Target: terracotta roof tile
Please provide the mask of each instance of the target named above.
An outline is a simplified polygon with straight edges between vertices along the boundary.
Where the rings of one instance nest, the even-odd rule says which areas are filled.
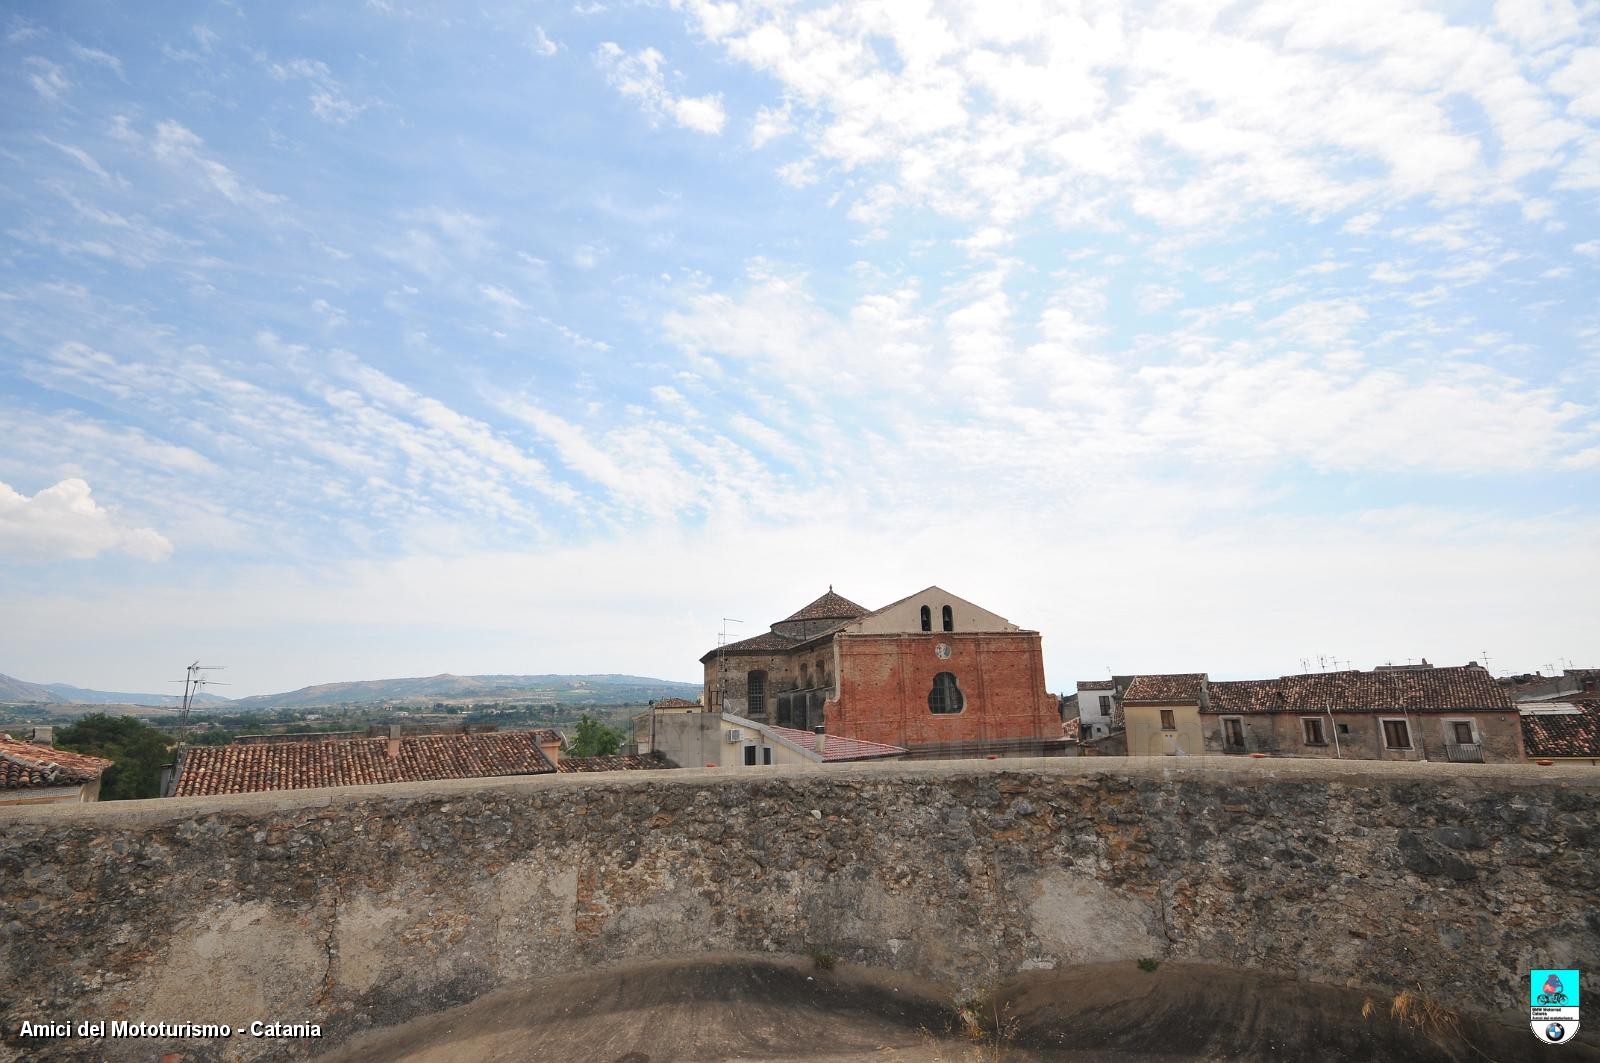
[[[869,610],[835,593],[831,588],[817,599],[780,622],[793,622],[828,619],[838,619],[847,620],[856,619],[867,614]]]
[[[1580,711],[1575,714],[1551,713],[1531,713],[1520,716],[1526,754],[1531,758],[1554,758],[1569,757],[1600,758],[1600,699],[1585,699],[1576,702]]]
[[[681,698],[672,697],[656,700],[653,704],[655,708],[695,708],[700,707],[700,701],[693,701]]]
[[[0,734],[0,790],[71,786],[93,781],[114,764],[111,760],[53,748],[17,739],[8,734]]]
[[[326,787],[549,773],[554,770],[539,748],[540,742],[560,741],[554,730],[402,736],[397,758],[388,756],[388,738],[242,743],[210,747],[191,747],[184,751],[175,796],[216,795]]]
[[[1115,681],[1107,680],[1078,681],[1076,687],[1079,691],[1090,690],[1113,690],[1115,687]]]
[[[822,760],[827,762],[861,760],[903,755],[907,752],[905,748],[887,744],[846,738],[831,734],[826,736]],[[811,752],[816,752],[816,733],[788,727],[769,726],[767,730]]]
[[[1314,710],[1344,712],[1427,711],[1515,711],[1512,695],[1483,668],[1465,666],[1396,671],[1346,671],[1285,676],[1271,680],[1210,682],[1207,686],[1208,704],[1203,710],[1212,713],[1237,713]]]
[[[1080,735],[1080,728],[1081,720],[1077,717],[1073,717],[1062,722],[1062,729],[1063,737],[1070,741],[1078,742]]]
[[[578,757],[564,757],[558,761],[557,771],[561,773],[576,773],[645,770],[661,770],[670,769],[671,765],[661,753],[644,754],[623,754],[604,756]]]
[[[1204,673],[1183,673],[1181,674],[1141,675],[1136,677],[1125,692],[1123,699],[1124,705],[1147,703],[1168,703],[1199,704],[1200,690],[1206,679]]]

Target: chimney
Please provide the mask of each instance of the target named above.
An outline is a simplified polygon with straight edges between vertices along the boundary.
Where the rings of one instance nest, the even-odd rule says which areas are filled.
[[[32,743],[48,747],[53,747],[53,725],[33,727],[30,739]]]
[[[560,735],[556,732],[549,730],[542,730],[537,733],[537,740],[541,752],[553,767],[558,766],[561,758],[561,746]]]
[[[400,753],[402,724],[390,724],[387,745],[387,754],[390,760],[398,760]]]
[[[818,726],[813,729],[816,737],[815,749],[819,757],[824,755],[826,746],[826,735],[824,726]]]

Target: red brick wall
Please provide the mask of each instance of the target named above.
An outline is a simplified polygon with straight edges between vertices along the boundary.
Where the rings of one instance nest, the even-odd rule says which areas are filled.
[[[945,743],[1059,737],[1059,712],[1045,688],[1040,634],[1034,632],[975,634],[937,633],[930,634],[842,637],[836,640],[839,656],[839,699],[827,706],[827,731],[852,738],[909,746]],[[934,715],[927,706],[936,673],[952,672],[964,697],[964,710],[960,714]],[[941,642],[951,646],[950,659],[938,659],[934,648]]]

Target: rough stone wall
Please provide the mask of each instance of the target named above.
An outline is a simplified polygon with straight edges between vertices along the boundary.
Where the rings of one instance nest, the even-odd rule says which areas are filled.
[[[842,636],[836,640],[839,657],[839,698],[827,706],[828,731],[858,739],[911,747],[943,744],[1060,737],[1060,721],[1055,699],[1046,692],[1039,635],[1033,632],[976,634],[936,633],[892,636]],[[964,697],[964,710],[959,714],[935,715],[929,711],[927,697],[939,672],[952,672]],[[935,650],[940,643],[950,648],[949,658],[937,657]]]
[[[1299,978],[1394,990],[1416,986],[1454,1006],[1522,1022],[1529,967],[1582,967],[1600,953],[1600,782],[1588,768],[1263,761],[1195,757],[931,763],[832,767],[819,772],[687,772],[548,777],[0,811],[0,1058],[154,1060],[169,1046],[153,1041],[15,1041],[20,1020],[132,1019],[247,1024],[250,1020],[322,1023],[322,1041],[172,1042],[186,1059],[298,1058],[362,1029],[450,1006],[512,981],[635,959],[716,951],[828,954],[943,980],[965,994],[1023,970],[1110,959],[1175,958],[1283,972],[1286,993]]]
[[[1446,760],[1446,721],[1475,720],[1486,763],[1515,763],[1525,760],[1519,716],[1515,711],[1505,712],[1409,713],[1413,749],[1406,751],[1387,749],[1383,737],[1380,719],[1402,717],[1402,713],[1334,713],[1332,726],[1323,715],[1326,746],[1309,746],[1304,740],[1301,719],[1315,713],[1271,713],[1247,714],[1241,717],[1245,738],[1245,752],[1261,751],[1287,757],[1335,757],[1334,732],[1339,724],[1348,724],[1349,732],[1337,734],[1339,754],[1347,758],[1394,761]],[[1205,751],[1221,754],[1224,742],[1222,716],[1202,712],[1199,718],[1205,734]]]

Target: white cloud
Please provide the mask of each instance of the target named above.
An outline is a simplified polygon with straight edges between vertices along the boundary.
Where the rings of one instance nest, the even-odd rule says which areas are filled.
[[[197,179],[214,191],[236,205],[255,208],[267,207],[283,202],[282,196],[260,190],[242,179],[231,168],[205,154],[202,139],[180,123],[170,120],[158,122],[150,147],[153,156],[174,169]]]
[[[0,557],[30,560],[89,559],[109,551],[119,551],[146,561],[163,561],[173,553],[170,541],[151,528],[130,526],[120,523],[112,512],[94,502],[89,485],[79,478],[64,480],[29,497],[0,482]]]
[[[102,50],[72,43],[70,49],[74,57],[82,61],[103,66],[115,72],[118,77],[125,80],[121,60],[115,56]]]
[[[654,122],[669,115],[679,126],[710,135],[719,135],[727,120],[720,94],[692,97],[674,95],[667,87],[663,55],[652,47],[630,54],[615,43],[603,42],[596,56],[596,63],[612,86],[624,96],[637,101]]]
[[[42,98],[51,103],[60,101],[71,87],[71,83],[60,66],[42,57],[32,56],[24,59],[24,64],[31,72],[28,76],[29,83]]]
[[[759,109],[752,123],[750,138],[750,147],[759,149],[772,140],[789,134],[792,130],[792,119],[788,104],[780,108],[763,107]]]
[[[550,38],[542,27],[536,25],[529,45],[530,49],[537,55],[544,57],[550,57],[556,55],[562,45]]]
[[[269,72],[275,80],[284,81],[299,79],[311,82],[312,90],[308,98],[313,114],[321,120],[334,125],[344,125],[360,115],[369,105],[355,103],[346,96],[343,89],[324,62],[302,58],[269,65]]]

